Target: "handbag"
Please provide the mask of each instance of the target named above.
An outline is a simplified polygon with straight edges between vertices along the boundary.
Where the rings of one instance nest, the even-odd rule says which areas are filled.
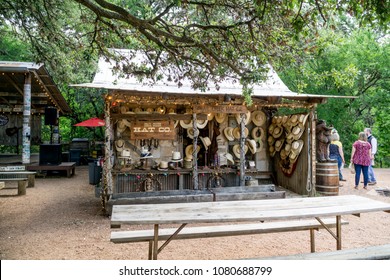
[[[355,169],[354,164],[352,161],[349,165],[349,168],[352,174],[355,174]]]

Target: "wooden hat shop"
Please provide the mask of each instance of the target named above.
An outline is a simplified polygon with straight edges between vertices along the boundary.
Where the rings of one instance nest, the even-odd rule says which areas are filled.
[[[324,102],[327,96],[299,94],[292,92],[286,87],[271,67],[267,81],[260,85],[254,86],[252,95],[253,105],[246,107],[242,94],[242,90],[238,83],[221,83],[219,90],[212,87],[203,92],[195,90],[185,83],[180,87],[173,83],[165,82],[157,83],[151,86],[134,78],[128,79],[113,77],[112,70],[113,64],[102,58],[99,62],[99,69],[92,83],[75,85],[81,87],[87,87],[105,89],[106,155],[103,171],[103,180],[109,204],[146,203],[155,203],[185,201],[203,201],[284,197],[285,192],[279,190],[279,186],[303,195],[314,195],[315,169],[315,152],[315,112],[316,104]],[[293,108],[294,114],[279,114],[280,108]]]

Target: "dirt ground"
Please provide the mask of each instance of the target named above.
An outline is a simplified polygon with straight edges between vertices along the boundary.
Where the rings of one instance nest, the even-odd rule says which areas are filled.
[[[16,196],[17,190],[13,183],[6,183],[6,188],[0,191],[0,260],[106,260],[147,259],[148,243],[114,244],[109,241],[110,233],[110,219],[102,215],[100,200],[94,196],[94,186],[89,185],[88,172],[88,166],[77,166],[75,175],[71,178],[52,176],[36,179],[36,184],[34,188],[27,188],[27,196]],[[310,252],[309,232],[291,232],[270,234],[217,238],[186,240],[177,240],[170,243],[159,255],[159,259],[172,260],[176,259],[187,260],[232,259],[305,253]],[[361,218],[354,216],[342,216],[345,220],[349,221],[349,225],[343,227],[343,249],[390,243],[390,214],[383,212],[361,214]],[[390,198],[379,194],[375,189],[382,188],[390,188],[390,169],[374,169],[379,183],[375,186],[370,186],[368,190],[363,190],[361,185],[359,190],[353,190],[353,176],[347,168],[343,172],[347,180],[340,189],[340,195],[355,194],[390,203]],[[324,229],[316,233],[316,245],[317,251],[335,250],[336,242]]]

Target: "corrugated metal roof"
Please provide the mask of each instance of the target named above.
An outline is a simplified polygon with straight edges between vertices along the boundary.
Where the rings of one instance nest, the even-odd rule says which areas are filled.
[[[29,72],[32,74],[31,84],[32,104],[32,112],[43,113],[46,106],[54,106],[64,115],[71,113],[71,109],[46,69],[43,64],[37,64],[29,62],[0,61],[0,104],[3,108],[7,107],[23,106],[23,91],[25,80],[25,74]]]

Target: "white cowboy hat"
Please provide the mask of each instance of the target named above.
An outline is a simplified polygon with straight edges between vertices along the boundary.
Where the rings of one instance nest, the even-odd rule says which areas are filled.
[[[173,151],[172,154],[172,161],[182,161],[181,155],[180,152],[177,151]]]
[[[201,129],[205,128],[207,125],[208,121],[207,119],[205,120],[197,120],[196,123],[197,127]]]
[[[169,170],[168,169],[168,162],[166,161],[161,161],[159,164],[159,165],[157,169],[161,171]]]
[[[291,151],[289,155],[290,161],[292,163],[294,163],[297,159],[302,149],[304,144],[303,140],[295,140],[291,145]]]
[[[180,123],[181,127],[186,129],[192,127],[193,127],[193,121],[191,120],[180,120]]]
[[[215,118],[218,123],[222,123],[226,121],[224,120],[227,120],[227,114],[223,113],[217,113],[216,115],[215,113]]]
[[[254,127],[251,132],[252,139],[254,139],[256,141],[264,140],[265,139],[265,135],[264,131],[262,127],[256,126],[258,127]]]
[[[279,152],[281,149],[284,143],[284,139],[278,139],[275,143],[275,150]]]
[[[244,114],[246,115],[245,120],[245,125],[248,125],[251,120],[251,113],[252,112],[248,111]],[[241,113],[237,113],[236,115],[235,113],[235,117],[238,124],[242,123],[241,122]]]
[[[240,131],[240,127],[237,127],[233,129],[233,134],[236,139],[240,139],[240,135],[241,135]],[[245,127],[244,129],[244,133],[243,138],[247,138],[248,134],[249,134],[249,132],[248,128]]]
[[[228,163],[231,162],[229,163],[234,164],[234,160],[233,156],[229,153],[226,153],[225,157],[226,157]]]
[[[124,148],[125,144],[124,140],[120,139],[119,139],[115,141],[115,147],[118,152],[121,152]]]
[[[209,137],[200,137],[201,140],[206,150],[207,150],[210,145],[211,145],[211,141]]]
[[[121,153],[121,157],[130,157],[131,155],[131,151],[128,149],[122,149]]]
[[[307,119],[309,115],[310,114],[302,114],[300,115],[299,116],[299,123],[302,123],[300,124],[305,125]]]
[[[266,116],[264,112],[262,111],[254,111],[252,114],[252,122],[257,126],[262,126],[266,121]]]
[[[238,158],[240,158],[240,146],[241,145],[237,144],[233,146],[233,151],[234,155]],[[244,155],[246,154],[248,150],[248,146],[246,145],[244,145]]]
[[[193,145],[191,144],[187,146],[185,150],[186,158],[192,160],[193,158]],[[197,146],[197,152],[198,154],[200,150],[200,146]]]
[[[193,127],[189,127],[188,129],[187,127],[187,136],[192,139],[193,139],[195,135],[197,136],[199,135],[199,131],[200,130],[196,129],[196,132]]]
[[[214,116],[214,113],[211,112],[207,114],[207,120],[209,121],[213,120]]]
[[[275,139],[279,138],[282,135],[283,131],[283,127],[281,126],[276,126],[273,130],[272,135]]]
[[[247,142],[250,144],[248,145],[250,150],[252,154],[255,154],[257,152],[256,141],[252,139],[247,139]]]
[[[226,127],[223,132],[224,132],[224,135],[228,141],[234,141],[235,137],[234,139],[233,130],[235,130],[231,127]]]

